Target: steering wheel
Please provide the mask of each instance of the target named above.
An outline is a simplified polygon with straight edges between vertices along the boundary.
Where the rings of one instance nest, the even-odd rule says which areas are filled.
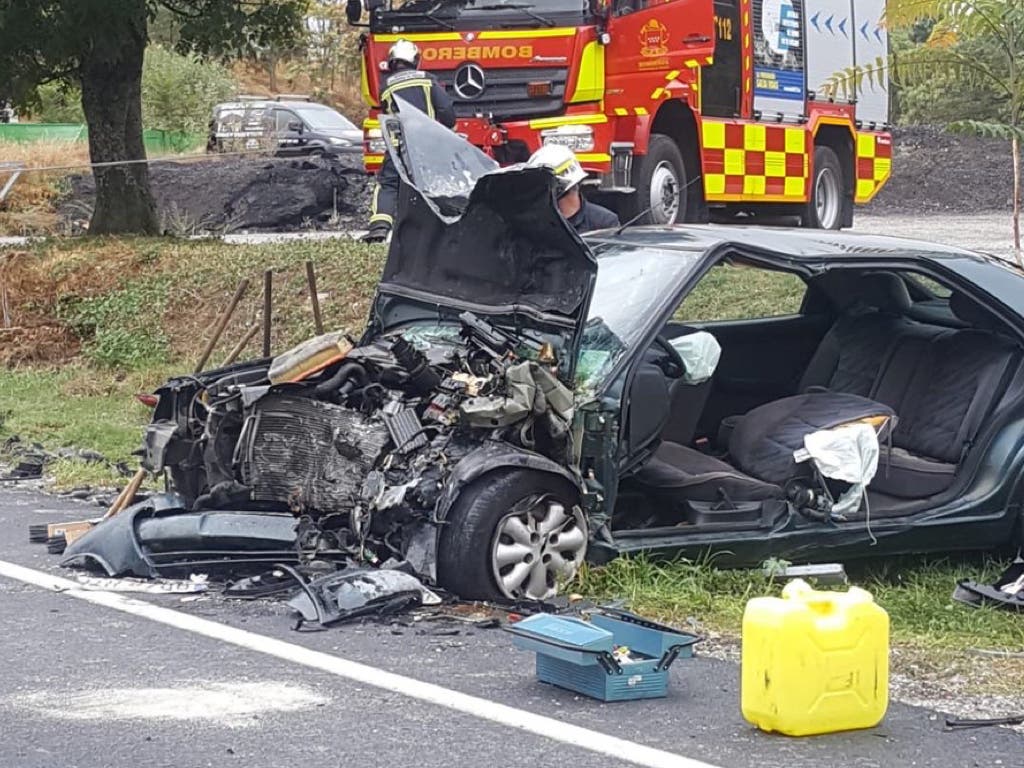
[[[658,346],[667,358],[667,361],[657,361],[657,363],[667,377],[671,379],[678,379],[683,377],[686,372],[686,366],[680,354],[676,348],[672,346],[669,340],[660,334],[656,336],[653,346]]]

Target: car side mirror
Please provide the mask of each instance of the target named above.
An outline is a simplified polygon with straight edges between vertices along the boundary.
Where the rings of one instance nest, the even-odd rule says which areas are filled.
[[[303,133],[304,129],[304,123],[297,121],[292,121],[287,124],[288,131],[296,133]]]
[[[362,3],[358,0],[347,0],[346,7],[346,17],[349,24],[356,24],[360,21],[362,13]]]

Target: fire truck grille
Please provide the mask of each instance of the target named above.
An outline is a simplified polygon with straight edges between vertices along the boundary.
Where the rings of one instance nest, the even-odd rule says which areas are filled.
[[[496,119],[531,118],[560,113],[565,97],[567,77],[567,68],[513,68],[503,69],[485,68],[485,89],[479,97],[469,100],[461,98],[454,88],[455,69],[436,73],[440,81],[454,101],[457,117],[470,118],[478,115],[489,116]],[[531,98],[527,92],[528,83],[551,81],[551,95]]]

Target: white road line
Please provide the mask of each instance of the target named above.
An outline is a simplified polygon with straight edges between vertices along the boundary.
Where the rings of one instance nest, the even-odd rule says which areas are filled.
[[[81,590],[76,582],[0,560],[0,576],[46,589],[61,591],[63,595],[146,619],[325,672],[350,680],[473,716],[647,768],[717,768],[710,764],[605,734],[421,681],[283,641],[110,592]]]

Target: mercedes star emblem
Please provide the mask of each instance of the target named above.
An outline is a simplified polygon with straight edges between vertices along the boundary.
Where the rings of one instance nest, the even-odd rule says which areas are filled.
[[[464,100],[472,100],[477,98],[485,92],[485,75],[483,70],[478,64],[468,63],[461,66],[455,73],[453,87],[457,96]]]

